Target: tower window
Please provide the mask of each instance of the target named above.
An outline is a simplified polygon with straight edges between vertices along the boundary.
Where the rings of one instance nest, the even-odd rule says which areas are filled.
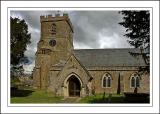
[[[51,26],[51,34],[54,35],[56,34],[56,24],[54,22]]]
[[[45,50],[43,48],[42,50],[42,54],[45,54]]]
[[[50,52],[50,50],[48,49],[42,49],[41,52],[41,54],[49,54]]]

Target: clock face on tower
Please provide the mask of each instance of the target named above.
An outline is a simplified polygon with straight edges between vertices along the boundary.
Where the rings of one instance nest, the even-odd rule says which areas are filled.
[[[51,39],[49,42],[49,45],[53,47],[56,45],[56,40],[55,39]]]

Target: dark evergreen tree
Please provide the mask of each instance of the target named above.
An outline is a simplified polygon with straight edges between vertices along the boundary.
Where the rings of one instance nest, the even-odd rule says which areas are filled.
[[[26,20],[22,20],[18,18],[14,18],[10,17],[10,26],[11,26],[10,30],[11,34],[10,41],[10,45],[11,51],[10,49],[11,63],[11,75],[15,74],[13,72],[17,73],[19,72],[23,72],[23,68],[21,64],[24,62],[27,62],[27,57],[24,56],[24,52],[26,51],[27,47],[27,45],[31,43],[30,41],[31,35],[28,31],[28,26],[25,21]]]
[[[118,85],[117,90],[117,94],[120,94],[121,90],[120,79],[120,75],[119,73],[118,80]]]
[[[135,47],[136,48],[141,48],[141,53],[130,53],[134,56],[141,54],[145,61],[148,66],[144,68],[140,67],[140,71],[148,71],[149,73],[149,67],[150,49],[150,12],[147,10],[139,10],[141,11],[133,10],[129,10],[125,11],[120,11],[119,13],[123,15],[123,21],[119,23],[121,25],[126,28],[126,34],[124,34],[128,40],[128,41],[130,45]]]
[[[134,11],[130,10],[132,11],[120,11],[119,14],[120,12],[123,16],[123,22],[118,23],[126,28],[126,34],[123,36],[126,36],[128,39],[128,43],[129,41],[130,45],[135,47],[136,48],[143,46],[148,47],[150,46],[150,12],[148,11]]]

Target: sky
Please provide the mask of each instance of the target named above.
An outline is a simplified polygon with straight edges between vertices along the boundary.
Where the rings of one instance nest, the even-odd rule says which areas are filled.
[[[124,37],[125,32],[125,28],[119,25],[118,23],[122,21],[122,15],[117,12],[119,11],[59,11],[60,14],[64,13],[68,13],[73,26],[74,31],[73,40],[74,49],[97,49],[118,48],[131,48],[131,47],[127,41],[127,38]],[[21,11],[15,10],[17,11],[11,11],[11,13],[10,13],[12,17],[17,17],[21,19],[24,19],[28,25],[28,29],[31,34],[31,42],[32,43],[27,46],[27,50],[25,52],[25,56],[27,56],[30,62],[24,65],[25,73],[31,73],[34,67],[35,61],[35,53],[37,49],[37,44],[40,38],[40,17],[41,15],[45,15],[52,14],[53,16],[57,13],[59,12],[55,11]]]

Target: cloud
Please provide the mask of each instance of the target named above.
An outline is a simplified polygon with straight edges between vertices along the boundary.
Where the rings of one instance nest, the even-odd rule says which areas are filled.
[[[32,73],[34,67],[35,61],[34,61],[30,64],[23,65],[24,70],[25,69],[24,73],[28,74]]]
[[[117,48],[124,47],[124,48],[129,47],[130,47],[123,36],[124,32],[125,29],[121,26],[118,23],[122,21],[122,16],[117,12],[119,11],[74,11],[69,13],[71,20],[73,24],[75,33],[74,34],[74,41],[78,43],[74,43],[76,44],[86,45],[90,48],[100,48],[102,44],[101,43],[102,42],[114,40],[115,43],[113,44],[119,43],[118,44]],[[107,42],[105,47],[110,46],[107,48],[111,48],[115,47],[115,45],[111,45],[111,42]],[[118,37],[119,39],[115,39],[115,34],[119,36]],[[75,44],[75,48],[81,48],[76,45]],[[107,38],[110,38],[110,40],[107,40]],[[118,42],[116,41],[118,40]],[[99,35],[100,34],[102,35]],[[100,41],[101,39],[101,42]]]
[[[125,28],[124,28],[118,24],[118,23],[122,21],[122,16],[117,12],[119,11],[62,11],[68,13],[74,28],[74,36],[73,40],[74,48],[77,49],[86,49],[105,48],[126,48],[130,47],[123,35],[125,32]],[[20,19],[24,19],[27,23],[29,27],[29,31],[31,34],[31,43],[27,48],[27,52],[26,50],[25,54],[29,59],[31,64],[28,66],[31,72],[33,66],[34,66],[35,57],[35,53],[37,49],[37,44],[40,38],[40,16],[42,15],[46,15],[50,14],[54,15],[57,11],[19,11],[15,10],[17,11],[11,11],[11,16],[14,17],[19,17]],[[26,64],[25,69],[28,69]]]

